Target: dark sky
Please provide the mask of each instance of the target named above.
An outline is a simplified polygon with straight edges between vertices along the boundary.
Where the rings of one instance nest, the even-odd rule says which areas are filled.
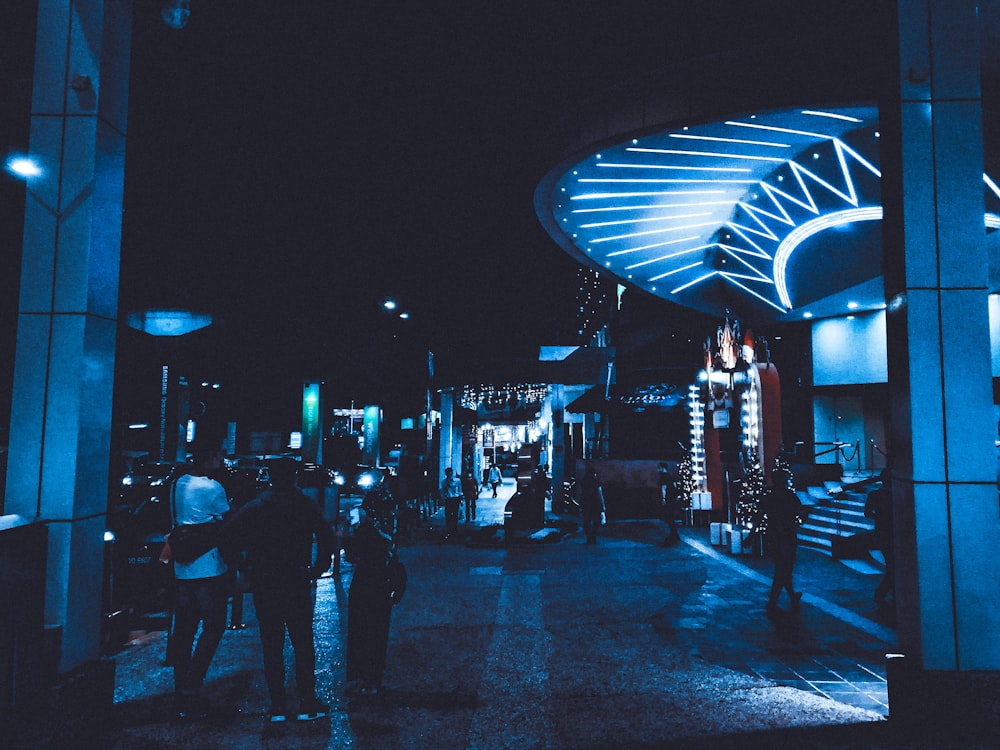
[[[188,343],[194,359],[250,399],[277,383],[296,388],[304,377],[339,379],[346,390],[379,380],[370,371],[401,373],[395,356],[412,364],[414,351],[430,346],[444,371],[460,372],[458,365],[529,354],[541,343],[568,343],[576,327],[573,310],[577,268],[543,231],[534,214],[533,189],[552,164],[546,137],[564,107],[628,75],[713,50],[717,42],[751,44],[778,37],[799,22],[821,22],[810,3],[780,0],[767,3],[778,14],[765,18],[752,3],[712,1],[524,2],[341,2],[333,0],[193,0],[189,27],[171,31],[158,18],[159,0],[135,0],[120,311],[176,305],[211,312],[225,325]],[[414,316],[405,329],[391,328],[377,305],[386,294],[399,298]]]

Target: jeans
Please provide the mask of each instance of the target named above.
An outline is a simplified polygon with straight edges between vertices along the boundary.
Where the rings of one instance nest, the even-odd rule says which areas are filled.
[[[314,610],[312,584],[308,581],[289,581],[280,586],[257,586],[254,590],[254,604],[259,623],[265,674],[272,710],[283,711],[286,705],[285,671],[283,653],[286,629],[294,650],[296,682],[300,703],[315,700],[315,653],[313,627]]]
[[[445,505],[445,510],[446,530],[449,534],[457,532],[458,524],[458,515],[462,498],[458,497],[446,497],[444,501]]]
[[[177,593],[171,649],[171,655],[174,672],[175,693],[191,696],[197,695],[203,683],[212,659],[225,629],[230,583],[229,574],[214,577],[194,579],[177,579]],[[192,648],[199,623],[203,626],[192,656]]]

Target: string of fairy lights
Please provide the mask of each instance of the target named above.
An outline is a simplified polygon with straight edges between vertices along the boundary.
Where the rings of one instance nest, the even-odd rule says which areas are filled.
[[[610,301],[609,282],[596,270],[584,267],[580,267],[577,273],[578,289],[576,296],[576,303],[577,333],[582,343],[588,343],[607,326],[610,314]]]
[[[515,409],[540,404],[549,394],[551,387],[547,384],[522,384],[506,383],[501,385],[485,384],[463,386],[460,401],[462,408],[477,410],[481,407],[489,411],[496,411],[508,409]]]

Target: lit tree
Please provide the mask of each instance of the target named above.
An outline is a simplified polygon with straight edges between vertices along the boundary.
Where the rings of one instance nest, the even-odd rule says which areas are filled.
[[[754,520],[757,514],[760,501],[765,491],[765,485],[763,469],[757,453],[754,449],[748,449],[745,454],[745,461],[746,471],[741,484],[736,510],[736,520],[738,525],[747,529],[752,528]]]
[[[696,488],[695,486],[693,466],[693,459],[690,453],[685,453],[678,466],[678,477],[677,481],[678,497],[681,507],[686,509],[691,507],[692,495]]]

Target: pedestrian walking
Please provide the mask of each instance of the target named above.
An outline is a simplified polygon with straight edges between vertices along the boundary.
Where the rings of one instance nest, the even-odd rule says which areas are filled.
[[[894,568],[892,484],[890,471],[886,469],[880,474],[881,486],[868,494],[864,510],[865,516],[874,519],[874,532],[876,548],[882,553],[885,564],[885,571],[874,593],[874,599],[880,605],[884,605],[890,595],[895,599],[894,586],[895,575]]]
[[[488,482],[492,489],[492,498],[498,498],[498,489],[502,482],[502,475],[499,466],[494,462],[491,466],[488,473]]]
[[[329,569],[337,543],[334,532],[317,503],[300,491],[296,485],[298,461],[288,458],[273,460],[268,464],[271,486],[229,519],[222,530],[222,547],[228,556],[246,554],[246,569],[253,593],[253,599],[259,625],[265,678],[270,698],[269,721],[275,724],[289,719],[283,654],[286,630],[294,651],[298,709],[295,717],[302,722],[325,717],[330,708],[316,696],[313,587],[316,579]],[[316,544],[315,561],[312,556],[314,540]]]
[[[797,495],[792,488],[792,474],[786,467],[778,466],[772,472],[773,486],[766,490],[760,502],[754,521],[754,531],[744,544],[751,543],[757,534],[763,533],[766,547],[774,561],[773,578],[766,609],[769,614],[774,613],[782,590],[787,591],[793,612],[798,609],[802,594],[794,589],[793,570],[796,558],[798,529],[805,517],[805,511]]]
[[[465,519],[466,523],[476,520],[476,507],[479,490],[479,485],[471,469],[465,472],[461,480],[465,505]]]
[[[392,606],[399,601],[406,583],[391,536],[381,528],[374,508],[368,503],[363,503],[359,513],[359,520],[345,539],[345,556],[354,568],[348,598],[348,634],[346,660],[346,688],[348,695],[376,696],[380,693],[385,665]]]
[[[454,476],[454,470],[448,466],[445,470],[445,476],[440,487],[440,495],[445,505],[446,539],[450,537],[457,532],[458,516],[459,510],[463,497],[463,489],[460,479]]]
[[[671,545],[676,544],[681,541],[677,525],[677,519],[679,512],[679,503],[678,490],[676,478],[671,471],[669,465],[665,462],[660,462],[658,472],[658,479],[660,491],[661,511],[661,516],[668,529],[668,535],[664,544]]]
[[[597,530],[606,518],[606,506],[602,488],[596,470],[588,464],[581,486],[581,496],[580,503],[582,514],[583,529],[586,536],[586,544],[597,544]]]
[[[173,568],[176,581],[175,595],[174,624],[169,646],[169,656],[174,676],[174,707],[179,718],[201,718],[208,712],[200,693],[208,670],[226,627],[226,618],[231,585],[230,571],[217,546],[213,546],[190,561],[180,562],[174,552]],[[173,483],[169,493],[174,527],[197,525],[206,528],[221,521],[230,508],[225,488],[215,477],[223,466],[218,450],[198,448],[194,452],[192,466]],[[200,624],[201,630],[195,646],[195,637]]]

